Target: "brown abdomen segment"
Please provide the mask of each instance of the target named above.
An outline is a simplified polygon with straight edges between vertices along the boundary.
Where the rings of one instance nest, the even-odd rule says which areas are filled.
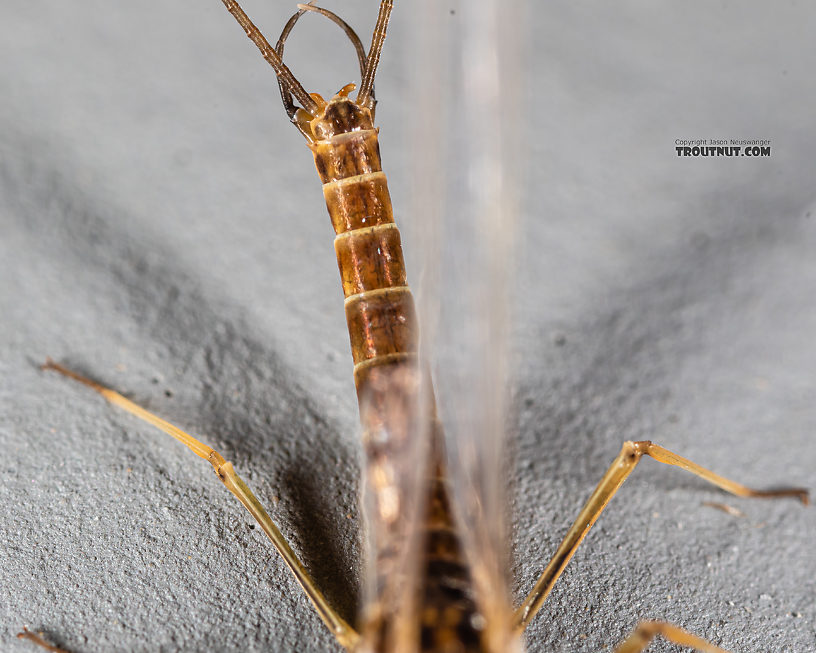
[[[345,298],[345,310],[355,368],[354,374],[359,397],[364,387],[369,371],[374,367],[413,357],[417,350],[418,325],[412,296],[407,284],[399,231],[394,223],[392,207],[385,176],[381,169],[377,131],[363,121],[355,130],[332,134],[311,144],[317,169],[323,183],[324,196],[336,235],[335,248]]]

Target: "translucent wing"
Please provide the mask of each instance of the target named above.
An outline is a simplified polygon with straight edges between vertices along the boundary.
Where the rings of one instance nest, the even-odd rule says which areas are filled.
[[[419,649],[419,632],[416,626],[419,620],[422,579],[419,572],[422,556],[424,510],[430,436],[426,392],[429,386],[421,381],[421,372],[414,359],[376,367],[370,371],[361,400],[361,412],[366,463],[364,473],[364,501],[369,542],[369,554],[362,637],[362,651],[411,651]]]
[[[477,597],[494,650],[512,650],[510,628],[511,605],[505,577],[508,541],[505,493],[505,427],[508,303],[513,272],[513,241],[515,214],[514,163],[519,160],[518,115],[519,26],[523,24],[515,2],[496,0],[462,3],[456,10],[429,0],[416,3],[416,77],[412,97],[418,104],[419,121],[411,127],[415,145],[412,219],[426,259],[418,288],[422,354],[432,365],[440,416],[445,429],[449,471],[467,556],[472,568]]]

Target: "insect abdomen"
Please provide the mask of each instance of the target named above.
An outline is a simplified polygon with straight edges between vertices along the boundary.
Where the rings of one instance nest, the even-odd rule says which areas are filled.
[[[423,653],[450,650],[455,650],[464,653],[472,653],[484,651],[478,610],[473,597],[471,573],[465,562],[460,539],[456,531],[449,503],[449,489],[441,469],[440,476],[430,481],[428,510],[426,528],[424,557],[424,585],[422,589],[422,610],[420,616],[420,649]]]
[[[369,112],[346,98],[335,98],[328,106],[322,119],[313,126],[317,140],[311,144],[317,169],[323,183],[324,196],[336,235],[335,247],[345,298],[345,310],[355,368],[354,375],[359,395],[365,386],[370,370],[380,365],[393,363],[413,356],[417,349],[418,327],[413,299],[407,284],[399,231],[394,223],[392,206],[385,176],[381,168],[377,131],[372,125]]]
[[[383,589],[394,583],[394,569],[399,567],[401,550],[411,538],[402,520],[390,510],[406,499],[400,486],[391,486],[392,467],[403,461],[410,446],[410,409],[417,387],[413,382],[418,340],[418,324],[412,295],[408,287],[399,232],[395,223],[386,178],[381,169],[377,132],[373,127],[369,111],[338,95],[310,125],[315,139],[311,145],[335,233],[335,247],[345,298],[345,309],[355,367],[354,374],[363,420],[368,473],[378,511],[370,528],[375,531],[379,602],[390,594]],[[417,649],[423,651],[459,650],[463,653],[482,650],[470,572],[465,562],[451,512],[441,453],[442,427],[434,420],[430,465],[419,493],[426,509],[418,513],[426,518],[419,556],[419,610],[414,623]],[[401,631],[393,619],[400,607],[384,600],[363,633],[370,650],[383,651],[401,650]],[[388,437],[372,437],[372,432],[383,427]]]

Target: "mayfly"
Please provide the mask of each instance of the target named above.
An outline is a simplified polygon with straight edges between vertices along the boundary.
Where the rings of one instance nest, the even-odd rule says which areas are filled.
[[[689,471],[738,496],[795,496],[806,502],[806,491],[795,489],[758,492],[717,475],[651,442],[626,442],[578,516],[530,594],[513,610],[507,598],[495,532],[476,529],[487,525],[491,496],[466,494],[457,508],[451,482],[469,462],[468,444],[448,453],[419,334],[419,321],[407,283],[399,232],[395,224],[374,123],[374,82],[393,2],[382,0],[370,49],[366,54],[353,30],[335,13],[307,4],[290,20],[275,48],[265,39],[234,0],[222,0],[277,73],[286,111],[311,148],[336,236],[335,247],[343,287],[366,456],[366,494],[374,571],[358,627],[351,626],[333,609],[257,499],[228,462],[212,448],[111,390],[50,360],[45,366],[95,389],[109,401],[177,438],[212,464],[218,477],[249,511],[272,542],[308,596],[324,623],[345,649],[356,651],[512,651],[520,648],[520,634],[538,612],[551,589],[596,519],[643,455]],[[284,41],[305,11],[317,12],[337,23],[351,39],[359,56],[362,79],[355,99],[349,84],[328,101],[306,91],[282,60]],[[723,650],[671,624],[644,621],[618,648],[619,653],[643,651],[656,635],[702,651]],[[499,428],[494,410],[486,426]],[[41,643],[32,632],[23,636]]]

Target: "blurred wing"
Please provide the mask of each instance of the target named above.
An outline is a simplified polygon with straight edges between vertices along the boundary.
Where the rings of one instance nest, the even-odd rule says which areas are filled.
[[[426,431],[429,427],[427,392],[429,385],[423,382],[415,359],[375,367],[368,372],[361,407],[366,465],[364,477],[364,499],[371,556],[368,566],[362,651],[417,651],[419,644],[417,630],[421,577],[417,572],[421,559],[422,530],[420,526],[424,518],[424,490],[427,477],[430,434]]]
[[[462,3],[454,10],[430,0],[415,3],[415,81],[412,98],[417,104],[417,124],[411,125],[414,147],[412,223],[425,258],[418,289],[422,355],[431,361],[440,417],[445,429],[450,474],[467,556],[473,568],[478,602],[491,630],[506,644],[512,610],[506,580],[508,553],[507,503],[505,499],[506,472],[507,335],[509,299],[514,273],[513,241],[516,206],[514,187],[520,140],[515,132],[519,123],[520,32],[523,20],[516,2],[496,0]]]

